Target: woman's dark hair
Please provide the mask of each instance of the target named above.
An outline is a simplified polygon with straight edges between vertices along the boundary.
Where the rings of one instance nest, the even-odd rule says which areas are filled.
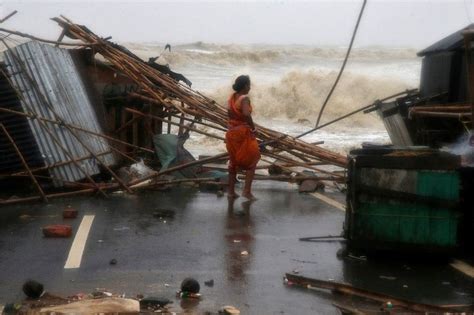
[[[247,75],[241,75],[236,78],[235,82],[232,87],[234,91],[239,92],[243,90],[249,83],[250,85],[250,77]]]

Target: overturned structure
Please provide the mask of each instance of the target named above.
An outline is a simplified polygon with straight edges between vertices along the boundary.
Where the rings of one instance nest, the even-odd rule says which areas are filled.
[[[393,101],[379,104],[378,111],[384,122],[393,144],[406,146],[415,145],[426,145],[432,147],[440,147],[457,141],[473,129],[472,121],[474,113],[473,101],[474,89],[472,77],[474,73],[472,54],[472,30],[474,25],[472,24],[438,41],[420,52],[417,56],[422,57],[422,65],[419,91],[410,94]]]
[[[2,103],[3,108],[22,113],[37,113],[38,117],[18,115],[12,112],[2,112],[2,122],[20,149],[27,162],[34,167],[47,167],[50,175],[56,187],[63,187],[65,182],[74,182],[100,173],[99,164],[92,155],[100,156],[103,163],[108,166],[112,166],[117,162],[111,151],[109,143],[105,140],[75,131],[71,128],[62,128],[61,124],[76,124],[97,133],[103,133],[103,129],[98,120],[99,115],[94,110],[71,54],[68,50],[60,49],[38,42],[32,41],[16,47],[5,52],[4,70],[2,74],[5,90],[9,92],[9,99]],[[10,148],[7,158],[2,161],[1,172],[14,171],[18,172],[24,169],[19,157],[7,143],[6,149]],[[42,120],[43,118],[58,123],[52,126]],[[65,163],[75,158],[78,163]]]

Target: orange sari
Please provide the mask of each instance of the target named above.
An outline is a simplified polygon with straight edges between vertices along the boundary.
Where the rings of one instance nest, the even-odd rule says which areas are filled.
[[[228,108],[230,113],[228,124],[228,130],[226,133],[226,147],[230,157],[229,170],[235,172],[239,169],[246,170],[256,169],[255,168],[260,158],[260,152],[257,141],[254,134],[251,132],[251,128],[248,124],[246,119],[241,110],[241,102],[247,95],[243,95],[237,97],[236,93],[233,93],[228,100]],[[252,108],[249,103],[249,111],[252,112]]]

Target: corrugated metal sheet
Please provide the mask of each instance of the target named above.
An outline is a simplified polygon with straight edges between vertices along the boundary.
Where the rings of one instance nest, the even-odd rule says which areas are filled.
[[[26,117],[4,112],[0,112],[0,122],[4,125],[8,132],[15,142],[29,166],[33,168],[45,166],[38,147],[35,141]],[[24,167],[20,158],[6,135],[0,131],[0,153],[2,157],[0,160],[0,173],[7,174],[17,171],[23,171]],[[19,99],[15,91],[7,79],[3,74],[5,70],[1,64],[2,72],[0,75],[0,107],[16,111],[22,111],[22,107]]]
[[[400,146],[412,146],[413,142],[410,135],[405,122],[401,114],[397,111],[392,113],[393,114],[388,115],[385,113],[398,107],[398,103],[396,102],[385,103],[377,111],[379,115],[382,119],[386,129],[393,145]]]
[[[69,51],[33,41],[18,46],[5,52],[5,63],[13,85],[21,92],[23,99],[21,104],[25,112],[33,112],[42,117],[58,120],[48,106],[52,107],[65,123],[77,125],[89,130],[102,133],[101,128]],[[46,165],[62,162],[69,161],[70,159],[36,119],[29,119],[30,126]],[[74,135],[65,127],[50,123],[45,123],[60,142],[75,159],[90,155],[88,151],[82,146]],[[53,168],[50,172],[52,177],[69,181],[78,181],[86,176],[73,163]],[[110,150],[110,146],[105,139],[78,131],[73,131],[96,155]],[[78,162],[87,174],[94,175],[99,173],[99,162],[92,158]],[[115,164],[114,154],[107,154],[100,158],[107,165]],[[60,187],[64,184],[60,181],[56,181],[55,185]],[[29,80],[28,76],[33,79],[34,83]]]

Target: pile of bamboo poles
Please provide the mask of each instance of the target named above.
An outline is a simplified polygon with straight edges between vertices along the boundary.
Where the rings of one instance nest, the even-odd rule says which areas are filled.
[[[94,50],[100,54],[118,70],[133,80],[141,90],[138,96],[150,99],[152,104],[160,104],[175,112],[206,120],[214,125],[227,128],[227,112],[226,108],[218,104],[213,100],[177,82],[173,79],[125,52],[120,50],[82,26],[75,24],[65,17],[52,19],[77,39],[81,40],[84,44],[94,45]],[[347,162],[345,157],[341,155],[308,143],[296,138],[287,136],[279,132],[257,125],[257,136],[262,142],[267,142],[273,147],[293,155],[300,154],[341,167],[345,167]]]
[[[114,70],[130,78],[139,87],[136,91],[128,94],[128,99],[137,100],[145,104],[159,108],[162,115],[152,114],[153,111],[140,110],[125,106],[124,111],[133,115],[133,122],[141,119],[148,121],[155,120],[168,125],[168,133],[172,125],[179,127],[180,132],[194,132],[223,141],[227,127],[227,109],[209,98],[179,83],[167,75],[160,72],[129,52],[105,39],[99,37],[83,26],[75,24],[65,17],[53,18],[63,29],[60,41],[64,34],[80,41],[76,45],[80,47],[91,47],[111,64]],[[145,177],[127,182],[122,181],[113,170],[105,166],[101,158],[112,151],[135,163],[134,157],[112,146],[109,152],[94,153],[88,150],[89,156],[73,158],[64,147],[60,147],[71,160],[57,164],[33,168],[24,163],[25,171],[18,171],[7,175],[13,177],[30,177],[40,195],[0,201],[1,204],[40,200],[47,201],[51,198],[83,194],[100,193],[106,197],[106,192],[121,189],[131,193],[137,190],[183,182],[159,179],[162,176],[189,167],[209,163],[228,158],[227,153],[218,154],[214,156],[187,163],[154,173]],[[256,124],[258,138],[263,155],[270,159],[263,160],[268,166],[276,163],[285,171],[287,175],[257,177],[261,180],[285,180],[291,182],[298,180],[316,178],[328,181],[341,182],[345,180],[342,170],[346,167],[346,158],[340,154],[324,149],[313,143],[309,143]],[[92,157],[104,166],[106,171],[115,181],[107,183],[100,183],[87,176],[89,183],[64,183],[74,191],[45,193],[36,179],[42,177],[36,173],[58,166],[71,163],[76,164],[80,161]],[[0,111],[13,115],[17,115],[37,120],[44,131],[51,135],[51,128],[55,125],[61,128],[65,128],[76,138],[78,133],[84,133],[92,137],[99,137],[116,144],[133,149],[135,153],[143,152],[154,153],[152,149],[143,147],[118,139],[118,135],[109,135],[98,133],[62,120],[60,116],[53,112],[54,119],[42,117],[39,113],[35,113],[29,105],[25,104],[27,111],[22,112],[0,107]],[[26,34],[0,29],[0,31],[41,40]],[[51,104],[42,96],[43,105],[51,110]],[[309,170],[315,173],[314,177],[301,170]],[[29,77],[31,85],[35,88],[37,83]],[[21,93],[17,91],[18,96],[23,103],[28,102],[21,97]],[[2,127],[1,132],[8,136],[8,131]],[[179,122],[173,121],[172,118],[178,118]],[[127,124],[119,128],[128,128]],[[336,167],[327,168],[328,164]],[[22,160],[21,152],[17,152]],[[203,180],[195,179],[197,183]],[[87,147],[84,143],[78,144]]]

